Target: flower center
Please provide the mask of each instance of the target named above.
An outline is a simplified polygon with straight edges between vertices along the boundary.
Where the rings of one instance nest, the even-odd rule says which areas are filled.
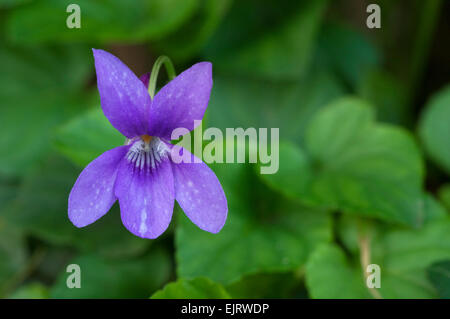
[[[154,169],[160,164],[163,159],[167,157],[169,150],[166,144],[160,140],[160,138],[147,135],[144,135],[132,141],[131,140],[132,145],[129,150],[126,156],[129,163],[133,163],[137,169],[150,171]]]

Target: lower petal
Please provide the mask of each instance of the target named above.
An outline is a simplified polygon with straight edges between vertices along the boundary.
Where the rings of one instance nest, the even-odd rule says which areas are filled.
[[[227,202],[222,186],[213,171],[204,163],[197,159],[198,162],[191,161],[191,163],[172,163],[172,169],[175,181],[175,197],[180,206],[191,221],[203,230],[213,233],[219,232],[225,223],[228,211]],[[185,148],[182,152],[188,152]],[[192,159],[195,156],[190,154]]]
[[[115,193],[119,200],[122,221],[124,225],[130,232],[139,237],[154,239],[161,235],[169,226],[172,216],[174,204],[174,183],[173,176],[169,160],[166,158],[153,170],[143,169],[124,159],[120,165],[115,187]]]
[[[69,218],[74,225],[78,227],[83,227],[92,223],[107,213],[116,200],[114,193],[114,185],[119,164],[126,154],[129,146],[120,146],[104,153],[92,162],[81,172],[70,193],[68,203],[68,212]]]

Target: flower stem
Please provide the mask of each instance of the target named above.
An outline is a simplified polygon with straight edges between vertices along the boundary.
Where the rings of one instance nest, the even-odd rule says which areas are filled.
[[[149,82],[148,91],[152,99],[154,98],[159,71],[162,65],[163,63],[165,67],[169,78],[169,80],[171,80],[176,77],[176,72],[171,60],[166,56],[163,55],[158,57],[153,66]]]
[[[367,281],[368,275],[366,271],[369,264],[371,264],[371,252],[370,235],[368,231],[364,220],[358,220],[358,244],[360,251],[360,262],[364,279],[364,285]],[[378,299],[383,299],[383,298],[377,289],[367,287],[369,292],[373,298]]]

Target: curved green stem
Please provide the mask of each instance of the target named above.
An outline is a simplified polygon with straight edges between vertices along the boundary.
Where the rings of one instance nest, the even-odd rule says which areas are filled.
[[[158,57],[153,66],[150,79],[149,82],[148,91],[152,99],[154,98],[156,88],[157,80],[160,68],[162,68],[161,67],[163,63],[165,67],[169,78],[169,80],[171,80],[176,77],[176,72],[171,60],[166,56],[162,56]]]

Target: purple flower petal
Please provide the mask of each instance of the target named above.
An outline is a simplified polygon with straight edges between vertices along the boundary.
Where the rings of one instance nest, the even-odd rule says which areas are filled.
[[[114,184],[116,179],[117,171],[119,164],[126,154],[129,146],[120,146],[104,153],[92,162],[81,172],[70,193],[68,203],[68,210],[69,218],[74,225],[78,227],[83,227],[92,223],[107,213],[116,200],[114,193]]]
[[[114,127],[127,137],[130,138],[145,134],[148,130],[147,116],[151,103],[151,99],[144,84],[136,76],[132,71],[115,56],[105,51],[93,49],[97,79],[97,83],[101,101],[102,108],[105,115]]]
[[[212,84],[212,64],[208,62],[202,62],[194,65],[179,75],[162,88],[155,96],[150,110],[149,119],[149,135],[153,135],[170,139],[171,134],[174,129],[183,127],[193,131],[194,127],[194,120],[202,120],[205,111],[209,101]]]
[[[149,82],[150,78],[150,74],[149,72],[147,73],[143,73],[145,74],[141,75],[140,79],[147,89],[148,89]]]
[[[175,182],[175,197],[180,206],[191,221],[203,230],[213,233],[219,232],[225,223],[228,211],[227,202],[224,192],[220,183],[213,171],[203,162],[197,163],[191,160],[191,163],[181,163],[177,164],[172,162],[172,166]],[[188,152],[185,148],[181,152]],[[189,154],[193,157],[195,155]]]
[[[120,165],[115,187],[115,193],[119,200],[122,221],[125,227],[132,233],[140,237],[153,239],[161,235],[167,228],[171,221],[174,204],[174,184],[173,175],[169,161],[166,157],[154,170],[140,169],[126,159],[124,159]]]

